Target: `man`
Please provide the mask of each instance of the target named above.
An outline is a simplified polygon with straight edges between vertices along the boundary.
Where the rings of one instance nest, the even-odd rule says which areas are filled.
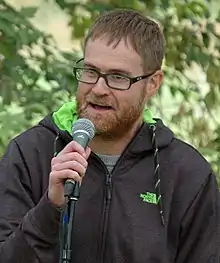
[[[0,163],[0,263],[36,263],[40,262],[55,263],[59,262],[59,230],[60,214],[65,202],[64,195],[64,181],[69,178],[81,183],[79,200],[76,207],[72,244],[72,262],[123,263],[174,263],[219,262],[219,219],[219,195],[215,176],[209,165],[199,153],[189,145],[174,137],[173,133],[159,120],[154,119],[145,107],[148,101],[160,88],[163,77],[161,67],[164,54],[164,36],[156,23],[132,10],[115,10],[103,14],[94,22],[85,40],[84,51],[84,58],[78,61],[73,70],[79,82],[76,100],[66,104],[60,109],[47,117],[36,126],[23,133],[11,141],[5,154]],[[96,129],[96,134],[86,150],[71,139],[71,125],[80,117],[86,118],[92,121]]]

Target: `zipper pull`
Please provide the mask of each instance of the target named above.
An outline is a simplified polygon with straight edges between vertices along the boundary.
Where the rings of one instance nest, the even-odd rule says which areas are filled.
[[[106,176],[106,182],[107,190],[107,194],[106,198],[107,200],[111,200],[111,191],[112,181],[112,177],[110,173],[109,172]]]

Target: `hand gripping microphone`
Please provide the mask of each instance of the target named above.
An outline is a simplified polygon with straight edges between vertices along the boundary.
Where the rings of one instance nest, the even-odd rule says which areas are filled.
[[[95,134],[95,128],[93,123],[89,120],[85,118],[81,118],[72,124],[72,136],[73,140],[80,144],[85,150],[86,148],[89,143],[93,138]],[[65,182],[64,191],[64,196],[66,197],[71,195],[72,194],[75,187],[76,182],[75,181],[71,179],[67,179]]]

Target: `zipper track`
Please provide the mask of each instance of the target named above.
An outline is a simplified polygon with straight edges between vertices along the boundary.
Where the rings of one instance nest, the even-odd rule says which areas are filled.
[[[104,208],[104,212],[102,226],[102,234],[100,246],[100,250],[99,257],[100,255],[99,261],[100,263],[104,263],[105,250],[107,234],[108,226],[108,220],[110,207],[111,199],[112,178],[112,177],[109,171],[106,175],[106,188]]]
[[[112,173],[110,174],[106,166],[102,160],[94,153],[92,151],[92,156],[101,164],[105,171],[105,186],[104,184],[105,189],[104,202],[102,217],[101,226],[101,233],[100,238],[98,242],[99,242],[97,254],[97,262],[104,263],[105,249],[106,245],[106,241],[108,226],[109,209],[110,207],[112,195]]]
[[[102,160],[93,152],[91,153],[93,157],[95,157],[98,162],[102,165],[105,170],[106,174],[105,187],[106,193],[105,191],[104,210],[102,224],[102,232],[99,245],[98,248],[98,257],[97,255],[98,261],[96,262],[102,263],[106,263],[104,262],[105,256],[106,240],[107,236],[108,224],[109,213],[112,196],[112,176],[115,172],[115,171],[120,164],[125,155],[127,151],[127,150],[134,141],[137,136],[135,136],[130,142],[124,150],[123,152],[117,161],[111,173],[111,175],[108,171],[106,166]]]

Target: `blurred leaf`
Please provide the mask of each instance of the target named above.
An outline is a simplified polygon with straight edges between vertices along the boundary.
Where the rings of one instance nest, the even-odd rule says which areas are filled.
[[[28,18],[32,18],[34,16],[38,9],[37,7],[24,7],[20,9],[20,15],[25,17]]]

